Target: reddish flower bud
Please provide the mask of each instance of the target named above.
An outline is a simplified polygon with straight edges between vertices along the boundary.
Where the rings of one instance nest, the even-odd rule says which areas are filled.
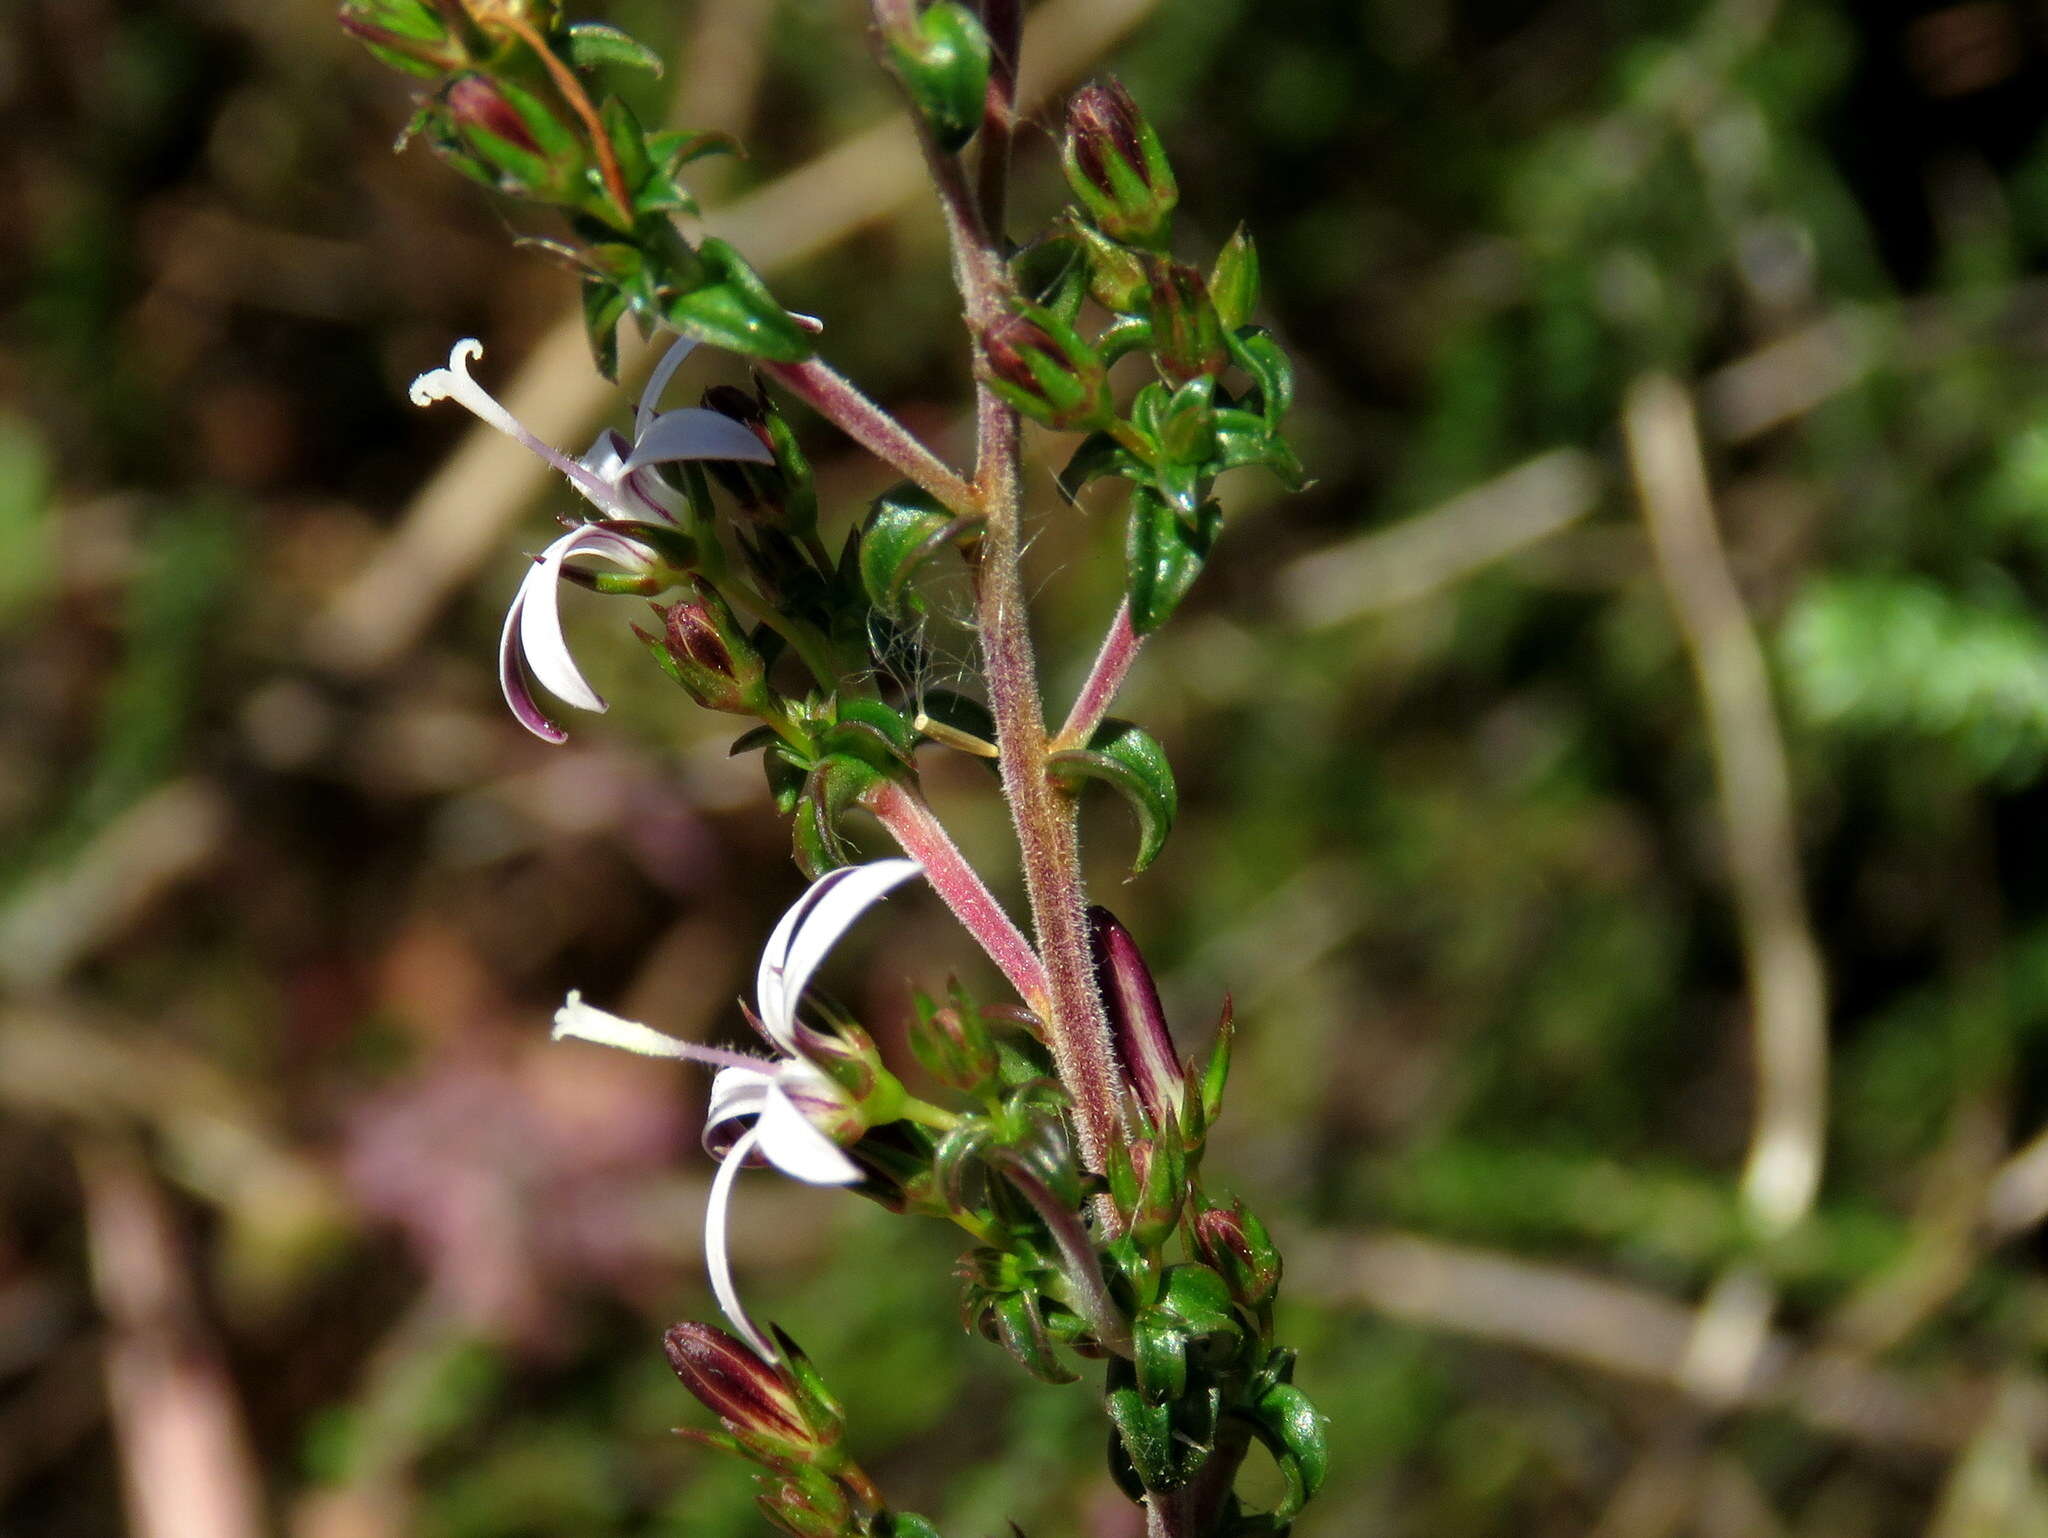
[[[1201,272],[1190,266],[1162,258],[1148,263],[1153,354],[1162,374],[1177,385],[1198,377],[1220,375],[1229,360],[1220,317]]]
[[[670,1365],[685,1387],[719,1419],[726,1429],[749,1446],[800,1458],[816,1454],[825,1444],[806,1420],[802,1401],[777,1370],[740,1340],[709,1324],[685,1321],[664,1332],[663,1343]]]
[[[700,704],[711,709],[741,714],[761,715],[773,703],[766,685],[766,662],[746,634],[744,628],[711,584],[700,578],[691,579],[696,599],[655,610],[663,617],[664,633],[659,639],[639,631],[667,672]]]
[[[1098,228],[1111,239],[1147,246],[1162,245],[1169,218],[1177,202],[1177,183],[1157,136],[1121,83],[1112,79],[1083,86],[1069,101],[1061,154],[1069,185]]]
[[[1178,1126],[1186,1083],[1154,982],[1135,941],[1107,909],[1093,906],[1089,911],[1091,948],[1097,981],[1125,1078],[1154,1127]]]
[[[1002,398],[1037,422],[1060,431],[1100,427],[1112,416],[1106,369],[1092,347],[1070,326],[1046,309],[1030,306],[993,324],[981,334],[990,383]]]
[[[1261,1222],[1238,1200],[1228,1209],[1210,1208],[1196,1215],[1193,1226],[1194,1247],[1201,1260],[1225,1279],[1235,1300],[1251,1308],[1270,1301],[1280,1285],[1282,1260]]]

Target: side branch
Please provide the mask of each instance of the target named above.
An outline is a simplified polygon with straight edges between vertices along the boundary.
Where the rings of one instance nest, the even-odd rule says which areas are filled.
[[[970,514],[977,510],[976,490],[882,408],[871,401],[850,382],[816,357],[791,364],[758,361],[759,367],[841,429],[857,443],[905,475],[956,513]]]

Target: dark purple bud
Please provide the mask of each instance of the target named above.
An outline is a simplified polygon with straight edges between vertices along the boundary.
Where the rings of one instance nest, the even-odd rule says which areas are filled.
[[[1069,101],[1061,152],[1068,183],[1098,229],[1114,240],[1155,247],[1163,243],[1167,223],[1177,202],[1177,183],[1159,140],[1126,89],[1114,78],[1084,86]]]
[[[719,1419],[726,1429],[750,1445],[776,1449],[794,1457],[814,1454],[824,1445],[805,1419],[801,1400],[775,1368],[738,1339],[707,1323],[683,1322],[664,1332],[663,1343],[670,1365],[685,1387]]]
[[[1185,1078],[1173,1044],[1154,981],[1134,940],[1112,914],[1100,906],[1089,909],[1091,946],[1097,982],[1126,1079],[1154,1128],[1178,1126],[1185,1089]]]
[[[1269,1301],[1278,1290],[1282,1268],[1281,1258],[1261,1222],[1238,1200],[1229,1209],[1210,1208],[1196,1215],[1193,1227],[1194,1248],[1201,1260],[1224,1278],[1237,1302],[1253,1308]]]

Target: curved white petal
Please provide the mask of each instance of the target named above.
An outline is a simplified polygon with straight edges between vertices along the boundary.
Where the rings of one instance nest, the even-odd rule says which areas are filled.
[[[902,882],[923,872],[915,860],[897,858],[834,870],[815,882],[779,922],[763,954],[757,978],[757,1000],[764,1028],[775,1041],[796,1053],[795,1009],[804,989],[829,950],[865,910]]]
[[[501,691],[515,718],[531,733],[549,743],[558,745],[566,741],[568,734],[545,714],[534,699],[521,662],[519,632],[527,588],[523,582],[507,610],[500,637],[499,664]]]
[[[752,430],[735,419],[704,407],[687,407],[657,415],[642,428],[623,467],[629,471],[649,464],[696,459],[743,460],[772,464],[775,456]]]
[[[646,425],[654,416],[661,397],[676,371],[698,345],[694,338],[680,336],[666,351],[650,373],[636,410],[636,435],[645,431]]]
[[[733,1185],[757,1138],[757,1130],[750,1130],[741,1137],[717,1169],[706,1205],[704,1248],[707,1272],[717,1301],[734,1329],[767,1361],[779,1361],[779,1354],[752,1322],[739,1301],[732,1275],[728,1240],[729,1210]]]
[[[601,430],[580,461],[591,473],[614,487],[624,474],[624,460],[630,449],[630,445],[622,434],[612,427]]]
[[[551,693],[572,706],[596,712],[608,710],[608,703],[588,684],[569,651],[561,626],[558,603],[560,578],[564,560],[573,553],[584,530],[575,530],[550,544],[522,580],[514,606],[519,614],[519,643],[527,664],[537,681]]]
[[[712,1132],[735,1120],[758,1115],[764,1107],[773,1072],[765,1066],[758,1068],[734,1066],[722,1069],[714,1078],[705,1118],[705,1139],[708,1147],[712,1142]]]
[[[778,1084],[771,1084],[755,1128],[761,1153],[782,1172],[804,1183],[818,1185],[845,1185],[862,1179],[862,1169],[821,1131],[811,1123]]]
[[[543,552],[522,581],[514,606],[519,616],[519,642],[528,666],[541,685],[568,704],[599,713],[609,708],[584,677],[568,649],[561,625],[558,601],[563,563],[572,556],[588,554],[610,560],[625,569],[646,569],[656,560],[652,552],[638,542],[598,525],[583,525],[556,539]]]

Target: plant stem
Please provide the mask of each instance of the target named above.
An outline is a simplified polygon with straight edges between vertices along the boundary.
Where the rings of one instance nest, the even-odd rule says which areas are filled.
[[[759,367],[841,429],[856,442],[905,475],[956,513],[973,514],[978,506],[975,488],[948,466],[895,419],[824,362],[814,357],[795,363],[758,362]]]
[[[1036,954],[915,788],[889,779],[863,797],[862,803],[883,825],[906,853],[923,865],[930,884],[1020,994],[1027,1006],[1043,1018],[1050,1005],[1046,974]]]
[[[1114,618],[1087,678],[1052,746],[1054,752],[1085,747],[1109,710],[1143,642],[1132,627],[1128,599]]]
[[[991,70],[981,131],[977,181],[979,219],[985,231],[999,243],[1003,238],[1015,117],[1017,65],[1021,44],[1022,0],[983,0],[981,15],[991,43]]]
[[[974,487],[985,530],[973,553],[978,628],[991,707],[996,723],[1001,777],[1018,836],[1021,862],[1047,988],[1046,1033],[1061,1079],[1071,1099],[1079,1148],[1086,1167],[1100,1174],[1123,1123],[1120,1075],[1088,948],[1074,800],[1054,786],[1047,772],[1048,742],[1022,584],[1019,417],[986,385],[985,360],[976,359],[977,462]],[[971,333],[978,339],[990,325],[1010,313],[1012,297],[1006,265],[958,159],[940,149],[914,103],[911,109],[949,234],[955,276]],[[874,15],[884,37],[899,35],[916,20],[915,0],[874,0]]]

